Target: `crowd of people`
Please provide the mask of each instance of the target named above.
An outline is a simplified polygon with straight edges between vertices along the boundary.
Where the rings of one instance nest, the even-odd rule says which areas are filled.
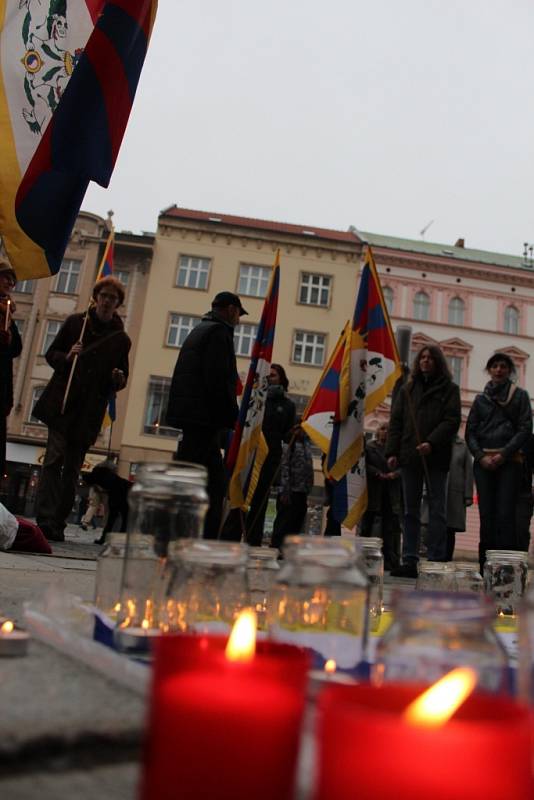
[[[460,390],[453,380],[445,357],[438,345],[426,345],[417,353],[411,371],[405,371],[394,392],[390,419],[379,424],[374,439],[366,444],[368,503],[358,533],[382,538],[386,569],[396,576],[416,577],[423,529],[428,560],[451,561],[457,533],[466,530],[466,508],[473,503],[475,482],[480,516],[480,564],[482,569],[487,549],[529,550],[533,467],[532,406],[527,392],[517,385],[515,364],[507,353],[495,352],[486,364],[489,381],[470,407],[463,440],[458,434],[462,420]],[[272,532],[272,545],[280,548],[287,534],[302,532],[305,526],[308,497],[315,481],[311,445],[297,418],[295,405],[288,394],[289,380],[282,365],[273,363],[267,380],[262,430],[268,449],[249,510],[224,514],[227,479],[222,454],[238,416],[236,389],[239,383],[234,346],[234,328],[246,313],[237,294],[222,291],[214,297],[210,310],[182,343],[171,382],[166,424],[181,430],[175,457],[207,467],[210,506],[203,529],[205,538],[244,539],[251,545],[260,546],[264,540],[266,512],[272,491],[276,494],[276,512]],[[48,438],[36,500],[36,521],[49,542],[62,541],[87,450],[97,439],[110,398],[128,383],[130,341],[117,310],[124,300],[124,288],[116,278],[108,277],[96,281],[88,313],[69,315],[45,354],[53,373],[32,413],[48,426]],[[5,468],[7,418],[13,403],[12,363],[22,350],[10,296],[17,277],[6,261],[0,265],[0,360],[0,467]],[[100,544],[111,529],[127,529],[129,481],[118,476],[113,465],[105,462],[82,476],[88,503],[80,523],[85,530],[102,504],[108,505]],[[325,535],[340,535],[342,526],[327,512]],[[329,508],[330,481],[325,481],[325,506]]]

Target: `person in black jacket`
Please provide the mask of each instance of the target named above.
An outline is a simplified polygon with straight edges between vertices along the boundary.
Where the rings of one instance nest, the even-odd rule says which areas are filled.
[[[181,429],[182,435],[175,457],[182,460],[200,464],[208,469],[208,490],[210,505],[205,521],[204,538],[218,538],[226,486],[226,480],[221,453],[222,434],[233,428],[238,414],[236,395],[238,377],[234,346],[234,328],[238,324],[240,316],[247,314],[238,296],[230,292],[221,292],[212,300],[212,310],[203,316],[202,320],[189,334],[183,344],[175,366],[171,384],[166,420],[168,425]]]
[[[435,561],[445,561],[447,556],[446,507],[448,474],[453,443],[461,421],[461,409],[459,388],[452,380],[445,357],[437,345],[425,346],[417,353],[409,380],[400,389],[393,405],[386,448],[389,470],[396,470],[400,465],[404,506],[404,527],[402,549],[403,565],[391,572],[393,576],[416,578],[420,535],[422,483],[427,483],[429,514],[427,541],[428,559]]]
[[[95,466],[90,473],[84,474],[82,478],[85,484],[97,487],[105,492],[108,498],[108,511],[101,537],[95,540],[95,544],[104,544],[108,532],[112,531],[117,520],[120,516],[120,524],[117,530],[124,533],[127,529],[128,517],[128,495],[134,483],[116,474],[115,470],[105,463]]]
[[[4,474],[5,466],[7,435],[7,419],[13,404],[13,359],[19,356],[22,350],[22,343],[20,335],[12,315],[15,308],[14,304],[10,297],[10,292],[16,284],[16,275],[7,261],[3,260],[0,263],[0,476]]]
[[[532,415],[529,394],[512,381],[516,371],[513,360],[506,354],[498,352],[492,355],[485,366],[490,378],[482,393],[476,396],[468,417],[466,429],[466,442],[474,458],[474,475],[477,488],[480,520],[479,560],[482,572],[487,549],[503,549],[520,550],[520,544],[516,526],[516,511],[521,485],[524,455],[521,450],[528,445],[532,429]]]

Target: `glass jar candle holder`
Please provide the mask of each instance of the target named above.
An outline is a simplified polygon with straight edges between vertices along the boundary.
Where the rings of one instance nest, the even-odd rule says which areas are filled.
[[[378,630],[381,618],[383,599],[384,575],[384,559],[382,551],[382,539],[378,537],[359,537],[358,543],[365,565],[366,572],[369,584],[369,613],[370,629],[374,632]]]
[[[173,543],[182,539],[201,536],[204,518],[208,507],[207,484],[207,472],[204,467],[184,462],[147,463],[140,466],[136,481],[129,494],[130,512],[121,589],[120,609],[114,638],[117,648],[124,650],[138,650],[160,626],[160,610],[165,600],[170,576],[167,568],[169,548]]]
[[[462,592],[469,592],[480,593],[484,591],[484,583],[477,564],[469,562],[454,562],[456,587],[457,591]]]
[[[109,533],[103,551],[98,555],[95,582],[95,606],[112,619],[116,618],[120,610],[120,601],[122,574],[124,566],[124,559],[126,547],[126,533]]]
[[[457,587],[454,563],[450,562],[419,561],[418,568],[418,575],[414,589],[421,591],[456,591]]]
[[[250,604],[246,573],[248,552],[248,545],[240,543],[202,539],[176,542],[169,548],[169,571],[170,577],[161,611],[160,623],[162,630],[204,633],[229,633],[238,613]]]
[[[519,614],[519,654],[518,677],[518,694],[521,700],[530,705],[534,705],[534,587],[531,587],[524,596],[520,605]]]
[[[277,640],[309,648],[312,652],[314,669],[322,669],[328,660],[333,660],[339,670],[354,670],[364,658],[367,640],[368,622],[367,602],[368,598],[367,578],[359,565],[355,543],[335,537],[290,536],[285,539],[283,549],[284,559],[272,590],[272,601],[268,619],[270,637]]]
[[[248,551],[247,572],[247,580],[251,606],[256,610],[258,623],[258,630],[262,631],[266,630],[268,610],[271,599],[271,591],[280,569],[278,558],[278,548],[256,547],[249,547]]]
[[[509,690],[508,657],[493,628],[494,610],[491,600],[483,594],[409,591],[397,591],[393,596],[393,623],[377,645],[375,661],[372,672],[372,681],[378,685],[387,682],[406,682],[433,683],[453,668],[464,666],[475,668],[478,677],[477,688],[496,693]]]
[[[487,550],[486,555],[486,561],[484,565],[484,586],[486,593],[492,597],[495,604],[496,614],[505,616],[517,614],[519,605],[528,585],[528,553],[522,551],[500,550]]]

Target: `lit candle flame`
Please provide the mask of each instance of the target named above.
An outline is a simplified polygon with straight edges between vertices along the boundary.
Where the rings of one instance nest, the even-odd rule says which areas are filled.
[[[245,609],[240,613],[233,626],[225,651],[226,658],[231,661],[249,662],[254,658],[256,643],[257,617],[256,612],[252,609]]]
[[[477,681],[477,673],[472,668],[457,668],[448,673],[415,699],[407,708],[404,713],[405,720],[410,724],[431,727],[438,727],[448,721],[473,690]]]
[[[332,674],[336,672],[337,666],[336,661],[333,659],[328,659],[325,664],[324,667],[324,671],[328,674]]]
[[[121,610],[121,606],[120,602],[117,602],[115,606],[114,605],[114,610],[115,612],[119,612]]]
[[[0,630],[3,634],[7,634],[12,632],[14,629],[14,625],[12,621],[11,620],[7,620],[1,625]]]
[[[150,624],[149,620],[145,618],[145,619],[142,620],[141,625],[142,629],[144,630],[148,630],[150,626]]]

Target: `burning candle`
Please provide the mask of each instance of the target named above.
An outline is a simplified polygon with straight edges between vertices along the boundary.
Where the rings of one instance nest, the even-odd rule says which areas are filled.
[[[24,631],[16,630],[12,620],[6,620],[0,626],[0,656],[7,656],[11,657],[18,656],[23,656],[27,654],[27,650],[29,638],[29,634]]]
[[[9,331],[10,319],[10,308],[11,302],[9,298],[6,303],[5,322],[5,331]]]
[[[229,641],[219,636],[164,635],[156,642],[152,698],[142,795],[143,800],[174,800],[179,794],[180,800],[197,800],[204,797],[214,800],[236,800],[249,797],[255,800],[291,800],[293,790],[308,661],[307,653],[295,647],[263,641],[255,644],[254,627],[249,613],[234,629]]]
[[[531,763],[531,723],[528,709],[504,697],[475,694],[462,701],[475,682],[470,670],[454,670],[419,697],[420,689],[408,684],[389,684],[383,687],[364,686],[330,686],[319,700],[319,776],[316,800],[345,800],[354,796],[361,800],[479,800],[502,800],[506,797],[525,798],[534,796],[534,782]],[[450,707],[443,699],[451,699]]]
[[[161,635],[161,631],[157,628],[151,627],[149,619],[144,618],[141,623],[141,626],[136,626],[126,627],[120,626],[115,629],[113,638],[116,645],[122,650],[126,652],[137,652],[139,653],[148,652],[151,648],[155,638]]]

